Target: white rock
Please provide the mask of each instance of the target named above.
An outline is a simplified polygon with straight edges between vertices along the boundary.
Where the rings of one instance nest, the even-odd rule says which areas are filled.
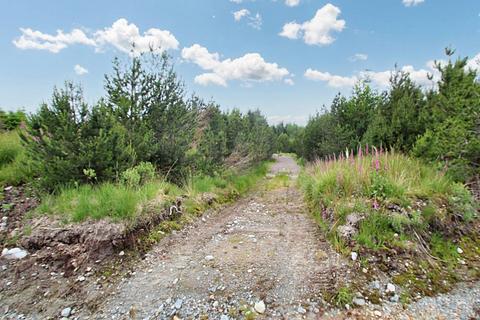
[[[119,254],[119,256],[124,256],[125,254],[124,250],[123,252],[122,250]]]
[[[356,261],[358,257],[358,254],[355,252],[351,252],[351,259],[354,261]]]
[[[66,307],[68,308],[64,308],[61,312],[61,316],[63,317],[67,317],[67,319],[70,315],[72,311],[73,310],[69,307]]]
[[[230,320],[229,316],[225,315],[221,315],[220,320]]]
[[[353,303],[358,306],[364,306],[366,303],[364,299],[362,298],[355,298],[354,300],[353,298]]]
[[[382,313],[380,311],[376,310],[375,309],[374,314],[375,316],[380,317],[382,316]]]
[[[254,307],[255,311],[259,313],[259,314],[263,314],[265,312],[266,308],[265,303],[263,301],[259,301],[255,303]]]
[[[86,277],[84,276],[79,276],[77,279],[77,281],[82,282],[86,280]]]
[[[305,314],[306,312],[306,310],[301,306],[300,305],[297,309],[297,312],[301,314]]]
[[[19,248],[15,248],[9,249],[5,248],[2,250],[2,254],[1,256],[6,259],[12,260],[16,260],[25,258],[28,254],[29,253],[25,250]]]
[[[386,289],[386,291],[387,293],[392,292],[392,293],[395,292],[396,288],[394,284],[390,283],[388,283]]]
[[[175,309],[177,309],[177,310],[181,308],[183,303],[183,300],[181,299],[177,299],[174,305]]]
[[[173,285],[177,284],[179,280],[178,278],[175,278],[173,282]]]
[[[208,261],[210,261],[214,259],[215,258],[211,255],[207,255],[206,257],[205,255],[205,260]]]
[[[463,252],[463,250],[459,247],[457,247],[457,252],[460,254],[464,253]]]

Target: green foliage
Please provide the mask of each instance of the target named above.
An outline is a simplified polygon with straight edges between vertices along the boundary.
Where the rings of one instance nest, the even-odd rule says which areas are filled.
[[[450,60],[444,63],[437,63],[436,67],[441,75],[436,87],[426,92],[410,78],[408,73],[401,71],[393,72],[390,81],[390,88],[381,94],[372,90],[367,82],[361,82],[355,86],[351,96],[347,98],[339,95],[334,99],[329,110],[310,118],[305,130],[303,138],[302,156],[309,160],[340,154],[346,150],[356,150],[360,144],[381,146],[412,154],[429,162],[433,165],[444,168],[455,181],[466,182],[478,180],[480,173],[480,108],[480,85],[477,72],[467,68],[467,58],[454,61]],[[285,137],[281,137],[280,142],[285,145]],[[451,50],[446,53],[451,55]]]
[[[26,120],[26,115],[23,111],[9,112],[5,112],[1,110],[0,111],[0,131],[5,130],[9,131],[17,129],[20,125],[20,124]]]
[[[351,288],[346,286],[342,287],[340,287],[332,298],[332,302],[338,307],[345,307],[348,303],[348,305],[352,305],[353,297],[354,299],[354,294]]]
[[[147,162],[142,162],[137,165],[122,172],[121,176],[121,180],[123,184],[131,188],[135,188],[148,182],[154,179],[155,175],[155,168],[151,163]]]
[[[82,221],[89,218],[96,219],[108,218],[117,219],[132,219],[141,212],[140,205],[152,199],[165,189],[166,183],[162,181],[153,181],[136,188],[132,188],[119,184],[105,183],[98,185],[83,185],[76,188],[63,188],[59,190],[57,195],[46,196],[42,201],[38,209],[40,213],[47,214],[54,214],[64,216],[66,221]]]
[[[38,172],[40,186],[49,191],[55,190],[67,185],[76,185],[116,181],[122,179],[130,188],[144,183],[144,175],[157,171],[171,181],[182,182],[188,175],[215,174],[223,170],[223,166],[231,158],[248,159],[248,164],[254,164],[269,158],[274,151],[275,137],[264,116],[258,111],[250,111],[244,115],[237,111],[223,112],[214,103],[206,104],[197,97],[186,98],[183,83],[178,79],[168,56],[151,53],[134,57],[124,65],[117,59],[113,60],[113,73],[105,77],[106,96],[93,106],[85,104],[81,87],[67,83],[64,89],[55,89],[50,104],[43,104],[38,112],[26,119],[26,131],[21,134],[28,155]],[[147,168],[143,165],[147,162],[152,164]],[[13,157],[5,152],[5,157]]]
[[[430,242],[430,246],[432,255],[437,257],[451,266],[455,266],[458,262],[460,255],[457,251],[457,247],[449,240],[444,238],[441,234],[436,233],[431,236]]]
[[[454,220],[458,227],[466,226],[475,218],[479,205],[466,187],[418,160],[398,153],[389,152],[371,156],[364,156],[340,160],[318,161],[310,165],[300,177],[300,184],[310,209],[319,216],[321,225],[327,224],[327,230],[331,231],[329,238],[337,248],[342,248],[341,241],[337,234],[337,228],[344,223],[349,213],[355,213],[363,217],[356,235],[353,239],[358,246],[376,250],[391,247],[401,247],[405,245],[405,240],[415,240],[413,230],[422,234],[429,230],[440,232],[443,224],[449,228]]]
[[[23,151],[18,134],[12,131],[13,132],[0,133],[0,168],[14,161]]]
[[[276,136],[276,152],[287,153],[291,153],[300,155],[303,154],[303,147],[302,142],[303,140],[304,128],[299,126],[295,124],[287,124],[281,123],[273,127],[273,130]]]
[[[108,108],[102,102],[89,109],[83,98],[81,89],[68,82],[64,89],[55,90],[53,96],[51,105],[44,104],[37,113],[27,119],[27,131],[21,134],[27,153],[33,161],[40,175],[40,185],[46,189],[51,190],[60,186],[70,184],[92,182],[90,176],[85,174],[84,170],[95,173],[95,182],[110,181],[116,179],[121,172],[132,165],[135,160],[134,151],[128,143],[125,128],[120,125]]]
[[[16,131],[11,131],[9,132],[0,133],[0,185],[16,185],[30,181],[33,176],[33,168],[31,163],[26,155],[19,136]]]

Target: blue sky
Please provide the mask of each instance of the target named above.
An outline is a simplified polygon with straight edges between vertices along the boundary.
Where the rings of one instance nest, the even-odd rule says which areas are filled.
[[[11,111],[21,107],[33,112],[42,102],[49,100],[54,86],[61,86],[66,79],[82,84],[88,102],[93,103],[102,95],[104,74],[110,72],[112,57],[119,56],[128,59],[126,44],[131,38],[140,43],[138,51],[152,42],[161,50],[166,49],[174,58],[178,74],[185,82],[188,90],[206,99],[213,99],[225,109],[237,107],[243,110],[259,107],[272,123],[282,120],[303,123],[324,104],[328,104],[337,92],[349,93],[354,82],[365,77],[371,78],[373,85],[381,89],[385,87],[388,76],[395,64],[412,73],[412,77],[421,84],[428,87],[427,73],[433,73],[430,61],[444,58],[443,50],[447,45],[456,48],[459,55],[472,57],[470,65],[476,67],[476,59],[480,59],[480,1],[476,0],[347,0],[265,0],[85,1],[45,1],[1,0],[0,23],[0,107]]]

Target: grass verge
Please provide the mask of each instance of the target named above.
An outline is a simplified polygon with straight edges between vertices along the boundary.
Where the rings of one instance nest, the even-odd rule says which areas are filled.
[[[26,155],[17,131],[8,131],[0,133],[0,186],[11,185],[16,185],[30,181],[33,176],[33,171],[32,166],[28,163]]]
[[[182,188],[160,179],[147,182],[139,187],[129,187],[120,183],[105,183],[98,185],[84,185],[77,187],[62,188],[58,194],[45,196],[37,210],[40,214],[60,215],[65,222],[79,222],[89,219],[101,219],[108,218],[118,221],[132,221],[151,211],[159,210],[175,201],[176,197],[183,196],[185,211],[192,214],[196,214],[215,204],[230,202],[253,187],[266,173],[268,169],[268,163],[263,163],[245,172],[239,173],[227,172],[220,176],[211,177],[207,176],[198,176],[189,178]]]

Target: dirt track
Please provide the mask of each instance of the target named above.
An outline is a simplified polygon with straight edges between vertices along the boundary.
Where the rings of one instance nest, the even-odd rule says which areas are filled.
[[[133,314],[139,319],[169,319],[176,315],[182,319],[206,316],[210,319],[225,319],[243,314],[257,302],[263,301],[267,309],[259,318],[316,318],[321,311],[320,293],[335,286],[339,275],[344,274],[342,258],[330,248],[329,244],[319,236],[316,225],[304,208],[302,198],[297,189],[292,186],[267,190],[268,182],[260,191],[209,217],[205,217],[184,231],[167,237],[155,247],[133,277],[122,282],[115,294],[109,297],[94,318],[127,318]],[[300,170],[292,158],[279,156],[270,173],[286,172],[295,177]]]

